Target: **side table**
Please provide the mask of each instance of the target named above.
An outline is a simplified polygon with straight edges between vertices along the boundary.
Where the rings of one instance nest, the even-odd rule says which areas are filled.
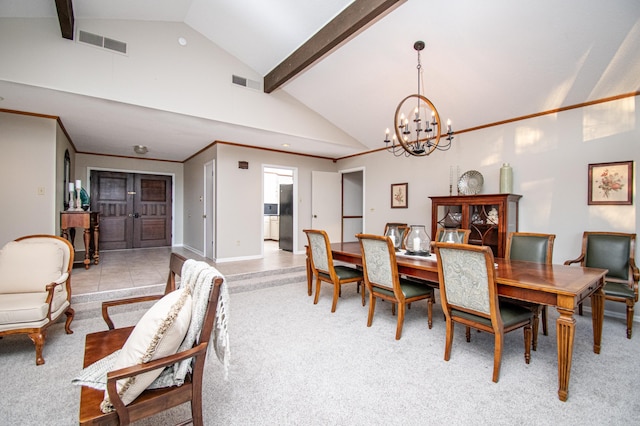
[[[84,263],[85,269],[89,269],[92,257],[95,265],[99,264],[99,249],[98,245],[99,237],[99,213],[88,211],[64,211],[60,213],[62,237],[70,241],[74,247],[75,232],[74,228],[84,228],[83,236],[85,253],[83,264]]]

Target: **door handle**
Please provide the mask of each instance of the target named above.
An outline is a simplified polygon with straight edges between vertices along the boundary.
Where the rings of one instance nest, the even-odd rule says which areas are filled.
[[[317,218],[317,215],[313,215],[313,218]]]
[[[135,218],[139,218],[140,214],[139,216],[139,212],[138,214],[137,212],[133,214],[134,219]]]

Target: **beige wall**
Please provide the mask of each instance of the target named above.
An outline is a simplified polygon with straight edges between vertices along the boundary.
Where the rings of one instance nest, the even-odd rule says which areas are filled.
[[[218,144],[185,163],[185,245],[193,248],[200,252],[204,251],[204,223],[202,218],[203,206],[199,198],[204,196],[204,165],[215,158],[216,223],[215,228],[215,256],[218,261],[224,261],[256,258],[262,256],[263,236],[263,181],[262,170],[263,166],[276,166],[297,169],[298,204],[298,225],[296,231],[296,240],[295,252],[302,254],[306,240],[302,230],[311,226],[311,171],[337,171],[336,165],[330,160],[247,148],[224,144]],[[249,161],[249,169],[238,169],[238,161]]]
[[[0,156],[0,194],[2,217],[0,224],[0,245],[24,235],[40,233],[49,234],[56,233],[56,225],[59,221],[59,207],[56,202],[56,134],[57,122],[53,119],[0,112],[0,148],[3,152]]]

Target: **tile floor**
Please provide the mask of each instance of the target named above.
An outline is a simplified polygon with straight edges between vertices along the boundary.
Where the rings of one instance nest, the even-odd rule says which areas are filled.
[[[277,241],[265,241],[264,252],[264,258],[252,260],[216,263],[182,247],[167,247],[140,249],[104,251],[100,252],[100,263],[96,265],[92,264],[87,271],[82,265],[75,265],[72,274],[72,291],[74,295],[100,292],[118,289],[141,287],[165,283],[168,272],[168,265],[171,252],[176,252],[188,258],[205,261],[214,266],[226,276],[244,273],[278,269],[305,265],[305,255],[279,250]]]

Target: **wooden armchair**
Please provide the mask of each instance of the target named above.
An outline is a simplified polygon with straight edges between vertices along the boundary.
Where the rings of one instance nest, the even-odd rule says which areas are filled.
[[[318,304],[321,287],[321,282],[327,282],[334,286],[331,312],[335,312],[337,305],[338,299],[341,293],[341,285],[355,282],[358,288],[363,281],[363,275],[361,270],[347,266],[334,264],[328,234],[322,230],[307,229],[302,231],[307,235],[308,241],[308,248],[307,252],[309,265],[308,274],[316,277],[316,289],[315,293],[314,304]],[[365,302],[364,289],[361,295],[363,307]]]
[[[71,275],[74,258],[73,246],[65,239],[52,235],[32,235],[19,238],[6,244],[0,251],[0,336],[15,334],[27,334],[35,345],[36,365],[41,365],[45,363],[42,353],[48,328],[63,315],[66,315],[65,330],[68,335],[74,332],[69,328],[74,316],[74,311],[71,306]]]
[[[505,258],[511,260],[517,260],[548,264],[552,264],[553,248],[556,235],[552,234],[517,232],[513,232],[508,235],[505,254]],[[514,303],[518,303],[523,306],[527,306],[534,312],[533,336],[532,349],[537,350],[537,340],[540,318],[540,313],[542,325],[544,335],[548,335],[548,330],[547,309],[546,305],[541,305],[513,300]]]
[[[428,306],[427,316],[428,328],[432,328],[432,309],[434,297],[434,290],[430,287],[417,282],[406,279],[399,276],[396,260],[395,248],[390,237],[366,234],[356,234],[361,246],[365,284],[369,292],[369,308],[367,326],[371,327],[377,298],[391,302],[393,306],[398,305],[396,340],[401,338],[405,313],[405,306],[419,300],[427,300]]]
[[[634,305],[638,300],[638,284],[640,277],[639,270],[635,263],[635,247],[636,233],[601,232],[583,232],[582,251],[578,258],[565,261],[565,266],[577,263],[584,267],[590,267],[606,269],[609,271],[605,277],[604,293],[606,300],[625,303],[626,307],[627,338],[631,339],[634,313]],[[579,314],[582,315],[582,304],[579,304]]]
[[[524,328],[525,351],[525,363],[530,363],[533,313],[528,308],[513,304],[499,302],[494,267],[494,258],[490,247],[465,244],[435,243],[434,247],[437,257],[441,300],[446,320],[445,362],[450,359],[454,328],[454,323],[460,323],[466,327],[466,339],[470,341],[469,327],[495,334],[493,381],[498,382],[501,364],[504,333],[520,328]]]
[[[211,339],[217,312],[218,300],[221,296],[222,277],[217,276],[212,279],[213,284],[207,298],[206,308],[199,335],[192,347],[145,363],[137,364],[107,372],[107,392],[82,385],[80,401],[79,421],[80,425],[126,425],[132,422],[158,413],[186,402],[190,402],[192,419],[182,424],[203,425],[202,410],[202,380],[208,346],[214,343]],[[84,363],[85,368],[124,346],[135,327],[116,328],[108,313],[109,308],[142,302],[160,300],[155,306],[163,301],[164,296],[176,293],[176,275],[180,275],[186,258],[172,252],[170,263],[170,270],[164,295],[137,297],[102,303],[102,314],[110,330],[86,335]],[[129,404],[124,403],[118,392],[118,382],[134,376],[139,379],[144,373],[174,365],[182,360],[190,360],[191,372],[187,374],[182,385],[151,389],[146,389]],[[100,409],[106,394],[115,410],[105,413]]]

